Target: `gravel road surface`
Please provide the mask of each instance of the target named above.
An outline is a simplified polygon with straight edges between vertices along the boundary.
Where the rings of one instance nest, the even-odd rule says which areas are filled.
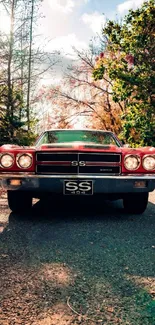
[[[34,202],[34,206],[28,215],[24,216],[12,214],[8,208],[5,193],[0,197],[0,325],[15,325],[19,324],[26,325],[75,325],[79,324],[90,325],[96,324],[107,325],[115,324],[132,325],[155,325],[155,192],[150,194],[148,208],[144,214],[137,216],[124,214],[121,201],[112,203],[90,200],[84,203],[80,200],[68,201],[58,200],[53,203],[51,199],[43,202]]]

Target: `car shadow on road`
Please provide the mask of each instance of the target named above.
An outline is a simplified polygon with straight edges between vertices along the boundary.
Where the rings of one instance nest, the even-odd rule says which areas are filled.
[[[126,221],[138,220],[144,219],[144,218],[148,220],[148,215],[154,214],[153,208],[154,210],[155,205],[149,202],[146,211],[141,215],[132,215],[125,212],[123,208],[123,204],[122,200],[113,201],[103,200],[103,198],[83,198],[65,199],[62,197],[57,197],[52,201],[50,197],[46,199],[39,201],[33,205],[32,209],[28,213],[18,214],[11,213],[9,217],[9,222],[14,222],[22,220],[28,221],[46,223],[46,222],[59,223],[77,221],[82,223],[91,221],[96,222],[103,220],[110,220],[110,222],[116,222],[120,220],[121,222]]]
[[[129,215],[123,211],[123,207],[122,200],[115,201],[111,202],[110,201],[96,198],[94,199],[85,199],[76,198],[72,199],[73,200],[56,197],[53,202],[49,197],[49,199],[41,200],[34,204],[32,208],[28,213],[18,214],[11,213],[9,217],[9,221],[12,222],[12,220],[24,220],[33,221],[31,222],[38,221],[43,223],[48,222],[56,223],[59,222],[69,222],[77,220],[82,222],[92,220],[98,220],[105,219],[118,220],[122,218],[124,219],[128,219]]]
[[[10,214],[8,224],[1,236],[1,249],[4,265],[8,263],[18,278],[18,273],[28,274],[24,280],[32,283],[32,268],[38,269],[36,277],[41,281],[42,294],[47,303],[50,296],[55,295],[55,301],[66,302],[66,297],[70,296],[76,310],[81,310],[84,314],[88,308],[95,313],[97,309],[100,317],[104,319],[106,314],[105,324],[114,323],[114,316],[120,319],[120,323],[125,324],[154,324],[155,320],[151,306],[153,299],[152,289],[155,284],[155,267],[154,263],[155,241],[154,231],[155,227],[155,204],[149,203],[145,214],[137,216],[124,214],[121,201],[111,203],[104,201],[93,200],[82,202],[81,200],[65,201],[59,198],[53,202],[49,200],[36,203],[28,214],[22,215]],[[71,277],[71,281],[66,282],[61,287],[59,281]],[[38,288],[36,300],[41,296]],[[25,265],[28,265],[31,272],[25,270]],[[107,312],[107,306],[111,307],[111,311]],[[113,316],[112,310],[117,309]],[[12,283],[12,293],[15,285]]]

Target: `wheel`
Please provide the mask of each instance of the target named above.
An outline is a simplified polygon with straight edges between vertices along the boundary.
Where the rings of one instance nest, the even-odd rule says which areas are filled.
[[[141,214],[146,210],[148,202],[148,193],[136,193],[132,194],[128,193],[123,199],[123,203],[125,211],[134,214]]]
[[[25,192],[13,191],[8,191],[8,203],[9,207],[12,211],[13,212],[19,213],[20,212],[27,212],[32,206],[32,198],[29,193]]]

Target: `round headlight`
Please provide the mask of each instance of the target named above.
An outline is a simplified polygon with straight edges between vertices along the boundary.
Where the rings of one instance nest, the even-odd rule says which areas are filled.
[[[143,163],[143,167],[147,170],[154,170],[155,168],[155,156],[146,156],[145,158],[144,156]]]
[[[14,162],[14,156],[13,156],[9,154],[4,154],[1,156],[0,163],[3,168],[8,168],[12,167],[12,166]]]
[[[30,168],[32,164],[32,155],[30,154],[23,154],[19,156],[18,155],[17,162],[18,166],[21,168]]]
[[[124,160],[124,164],[126,169],[130,170],[134,170],[138,169],[140,162],[140,157],[136,155],[127,155]]]

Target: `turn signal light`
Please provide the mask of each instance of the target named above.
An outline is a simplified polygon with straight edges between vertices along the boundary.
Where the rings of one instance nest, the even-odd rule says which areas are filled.
[[[9,181],[10,185],[14,186],[18,186],[22,184],[22,181],[18,179],[13,179]]]
[[[134,187],[139,188],[146,188],[147,186],[147,185],[146,181],[135,181],[134,186]]]

